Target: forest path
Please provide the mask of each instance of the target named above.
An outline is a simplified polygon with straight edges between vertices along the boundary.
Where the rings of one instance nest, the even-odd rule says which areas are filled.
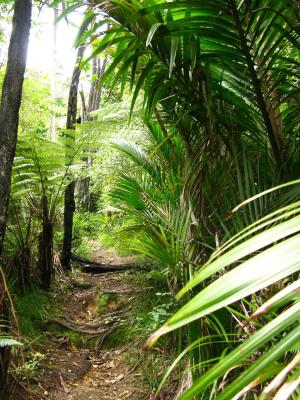
[[[121,271],[94,275],[76,272],[72,279],[72,288],[60,310],[57,320],[83,331],[94,331],[93,335],[86,335],[66,329],[53,321],[51,326],[61,330],[54,334],[52,329],[45,333],[47,338],[45,347],[50,349],[42,362],[39,380],[39,386],[46,399],[57,400],[144,400],[153,398],[145,386],[141,384],[140,359],[142,352],[143,343],[135,343],[134,338],[129,338],[127,343],[117,344],[110,340],[110,335],[114,330],[116,335],[122,335],[122,323],[130,324],[130,304],[136,293],[142,289],[129,282],[133,279],[128,279],[129,271]],[[99,248],[93,253],[92,261],[114,265],[126,264],[131,261],[126,257],[118,257]],[[102,332],[97,335],[97,330]],[[109,345],[105,345],[108,339]]]

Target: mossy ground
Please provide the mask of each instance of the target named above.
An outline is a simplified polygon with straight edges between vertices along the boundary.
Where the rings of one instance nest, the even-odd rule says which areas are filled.
[[[49,317],[57,314],[59,310],[59,303],[63,300],[63,295],[60,293],[46,292],[36,287],[34,287],[24,295],[17,298],[15,302],[15,308],[21,335],[29,342],[35,341],[40,338],[42,333],[46,328],[47,320]]]

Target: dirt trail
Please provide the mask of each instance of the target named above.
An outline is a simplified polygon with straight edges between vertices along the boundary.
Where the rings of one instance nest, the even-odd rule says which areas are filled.
[[[114,324],[119,324],[126,319],[130,318],[130,301],[139,288],[127,283],[125,278],[128,272],[109,273],[98,275],[84,274],[77,272],[72,280],[73,287],[61,309],[58,319],[77,327],[91,330],[107,321],[108,331],[100,335],[87,335],[79,347],[73,344],[75,340],[70,340],[70,336],[65,334],[64,327],[62,334],[54,334],[52,329],[45,333],[47,340],[45,348],[51,348],[42,363],[38,384],[44,398],[54,400],[127,400],[141,400],[152,399],[150,392],[141,382],[140,363],[138,356],[134,357],[127,347],[138,346],[143,347],[141,343],[129,343],[124,346],[117,345],[112,348],[107,348],[101,344],[108,338],[110,330],[116,330]],[[115,256],[98,248],[93,255],[93,261],[115,264],[128,263],[128,259]],[[104,313],[99,315],[99,293],[105,296]],[[107,314],[116,319],[112,323]]]

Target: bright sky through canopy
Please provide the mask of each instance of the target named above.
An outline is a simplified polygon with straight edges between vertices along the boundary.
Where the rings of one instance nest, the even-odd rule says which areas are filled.
[[[50,73],[55,71],[65,77],[71,77],[72,70],[74,66],[76,51],[73,47],[74,40],[78,31],[78,27],[81,23],[82,17],[82,13],[73,13],[71,19],[68,19],[69,23],[64,20],[60,21],[56,27],[57,31],[56,52],[56,57],[54,50],[54,10],[47,7],[43,7],[40,13],[37,8],[34,9],[33,20],[29,47],[27,68]]]

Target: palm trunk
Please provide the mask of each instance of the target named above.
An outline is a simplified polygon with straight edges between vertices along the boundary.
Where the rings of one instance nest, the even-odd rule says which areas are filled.
[[[70,258],[72,245],[73,229],[73,216],[75,209],[75,202],[74,195],[75,185],[72,181],[68,186],[65,192],[64,211],[64,233],[62,253],[61,260],[62,265],[65,270],[70,270]],[[74,129],[74,124],[76,123],[77,111],[77,102],[79,81],[81,72],[80,67],[80,63],[83,56],[84,51],[84,47],[80,47],[77,54],[75,67],[74,67],[70,89],[69,94],[68,106],[67,123],[67,129]],[[75,145],[75,135],[73,139]]]
[[[26,62],[31,23],[32,0],[16,0],[15,3],[13,21],[13,27],[9,45],[7,67],[3,84],[0,108],[0,167],[1,165],[0,177],[0,256],[3,249],[3,243],[6,225],[7,211],[10,193],[12,166],[15,153],[17,137],[19,115]],[[7,386],[7,372],[9,364],[10,351],[8,347],[0,348],[0,398],[6,400],[9,396],[9,392]],[[0,319],[1,323],[0,328],[0,332],[9,327],[3,328],[3,320],[9,322],[9,311],[8,304],[5,299],[6,295],[4,276],[0,280]]]

